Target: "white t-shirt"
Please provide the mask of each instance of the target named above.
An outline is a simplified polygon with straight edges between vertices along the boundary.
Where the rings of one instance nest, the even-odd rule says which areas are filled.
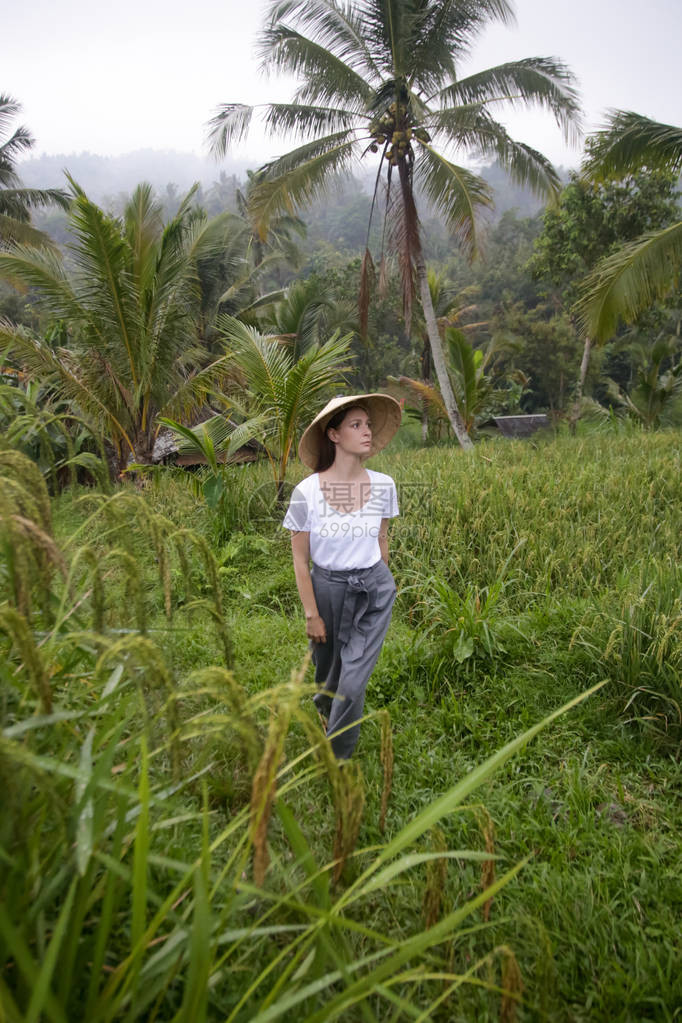
[[[318,472],[306,477],[293,490],[283,526],[292,531],[310,533],[310,553],[314,563],[331,570],[366,568],[380,560],[381,554],[378,538],[382,519],[399,516],[396,486],[391,476],[366,468],[370,484],[363,484],[363,505],[355,511],[345,512],[341,510],[349,501],[349,483],[331,483],[327,489],[334,507],[327,502],[321,489]]]

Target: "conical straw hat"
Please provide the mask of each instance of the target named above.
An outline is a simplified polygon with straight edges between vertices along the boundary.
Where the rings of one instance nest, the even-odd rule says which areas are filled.
[[[372,442],[368,458],[375,454],[387,445],[399,428],[401,421],[401,409],[398,401],[389,395],[380,393],[371,393],[346,396],[336,396],[321,410],[304,432],[299,444],[299,457],[304,464],[315,470],[327,425],[334,415],[342,409],[362,405],[368,410],[372,425]]]

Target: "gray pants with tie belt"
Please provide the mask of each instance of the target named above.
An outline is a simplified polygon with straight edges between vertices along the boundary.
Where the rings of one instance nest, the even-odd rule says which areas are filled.
[[[358,740],[366,687],[377,660],[389,625],[396,593],[396,585],[389,568],[382,559],[367,569],[331,570],[312,564],[311,576],[318,610],[325,624],[326,643],[311,643],[316,682],[321,689],[314,697],[317,707],[328,719],[328,734],[337,759],[347,759],[352,753]]]

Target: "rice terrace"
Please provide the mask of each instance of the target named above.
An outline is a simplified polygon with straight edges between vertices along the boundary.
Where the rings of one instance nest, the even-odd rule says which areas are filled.
[[[682,304],[680,300],[682,129],[616,105],[585,136],[576,74],[558,57],[530,57],[471,72],[484,26],[514,22],[508,0],[284,0],[261,10],[253,69],[272,72],[273,103],[222,95],[203,116],[206,149],[227,168],[185,190],[164,177],[106,190],[83,153],[51,179],[13,95],[0,94],[0,1022],[14,1023],[487,1023],[629,1023],[682,1020]],[[539,150],[512,137],[500,110],[540,110],[577,150],[575,170],[558,169]],[[274,149],[242,173],[231,155],[259,123]],[[297,84],[285,102],[274,89],[278,74]]]

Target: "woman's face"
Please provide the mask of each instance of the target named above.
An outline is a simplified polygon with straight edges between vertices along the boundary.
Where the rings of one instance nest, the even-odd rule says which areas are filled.
[[[362,407],[351,407],[346,413],[341,423],[336,429],[329,428],[328,435],[337,448],[351,454],[366,458],[370,453],[372,438],[371,420],[367,412]]]

